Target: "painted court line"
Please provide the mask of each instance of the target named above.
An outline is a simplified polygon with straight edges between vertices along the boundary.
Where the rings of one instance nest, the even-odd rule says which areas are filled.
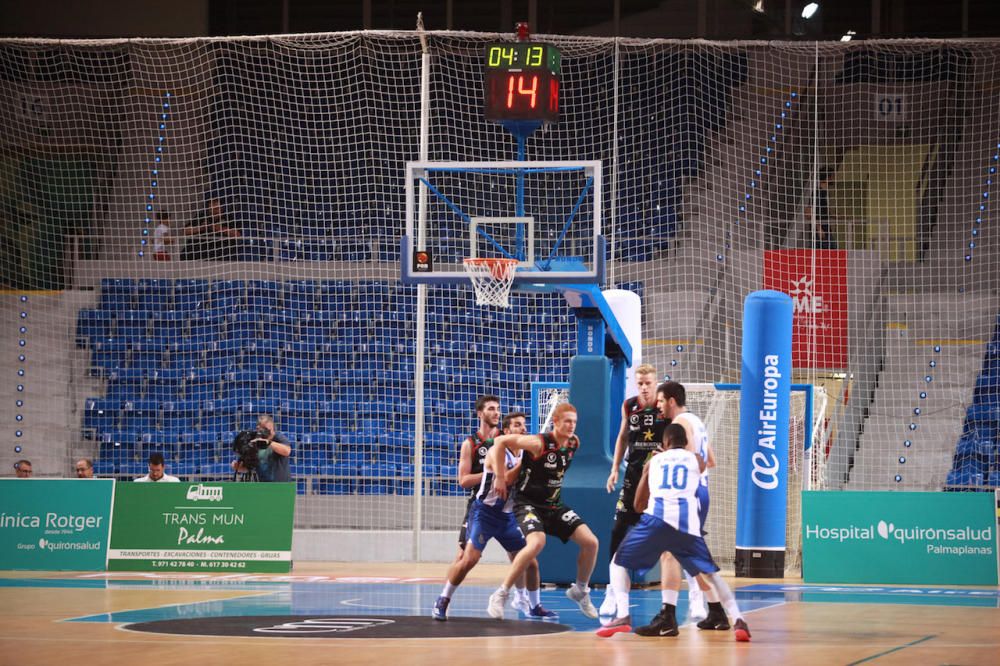
[[[858,661],[852,662],[846,666],[856,666],[856,665],[872,661],[878,658],[913,646],[932,639],[936,638],[936,635],[929,635],[922,638],[882,652]]]

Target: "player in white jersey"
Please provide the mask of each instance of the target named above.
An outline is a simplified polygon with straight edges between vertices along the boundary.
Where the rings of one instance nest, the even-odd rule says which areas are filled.
[[[664,551],[670,552],[688,573],[706,577],[734,621],[736,641],[750,641],[750,633],[729,587],[722,578],[701,533],[701,522],[698,510],[697,489],[706,461],[687,449],[688,442],[684,427],[679,424],[672,424],[665,429],[664,436],[667,449],[653,457],[646,466],[636,494],[635,509],[643,512],[639,522],[630,530],[616,552],[610,567],[611,581],[617,608],[615,618],[596,632],[599,636],[608,637],[617,633],[631,631],[629,600],[631,579],[629,569],[643,573],[652,567]],[[661,611],[650,624],[636,629],[635,633],[642,636],[677,636],[678,630],[673,605],[668,605],[668,612]]]
[[[493,471],[488,457],[484,463],[480,481],[467,515],[467,537],[462,555],[449,568],[446,583],[432,611],[432,618],[442,621],[447,620],[447,611],[452,595],[470,571],[481,559],[482,551],[491,538],[495,538],[508,553],[511,558],[527,544],[513,514],[513,492],[505,499],[493,490]],[[540,604],[540,589],[537,562],[532,561],[534,575],[527,577],[527,608],[522,610],[528,617],[544,619],[556,618],[557,614],[547,610]],[[503,433],[519,435],[526,431],[526,415],[516,411],[503,418]],[[514,483],[520,471],[521,451],[514,452],[508,449],[505,453],[505,477],[510,484]]]
[[[699,417],[686,409],[686,390],[682,384],[668,380],[657,387],[657,405],[663,418],[678,423],[684,427],[688,442],[687,449],[700,456],[707,464],[701,476],[697,494],[703,535],[709,509],[708,470],[716,465],[715,457],[709,442],[707,429]],[[725,630],[730,628],[722,608],[709,585],[705,580],[690,576],[685,572],[688,585],[689,615],[690,621],[697,621],[699,628]],[[670,553],[666,551],[661,558],[661,598],[664,605],[676,605],[680,586],[681,568],[674,562]],[[706,596],[710,605],[706,609]]]

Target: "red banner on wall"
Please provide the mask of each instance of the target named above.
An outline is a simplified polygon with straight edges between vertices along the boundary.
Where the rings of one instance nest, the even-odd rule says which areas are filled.
[[[834,369],[847,367],[848,321],[847,271],[847,252],[838,250],[778,250],[764,252],[764,288],[788,293],[793,300],[793,365],[797,368],[815,368]]]

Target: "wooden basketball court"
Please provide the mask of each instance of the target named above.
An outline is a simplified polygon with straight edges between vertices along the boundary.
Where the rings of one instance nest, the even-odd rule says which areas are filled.
[[[89,666],[192,664],[445,664],[452,663],[557,664],[617,666],[666,663],[754,664],[1000,664],[1000,613],[997,588],[930,588],[807,586],[796,580],[732,580],[752,631],[752,643],[736,644],[731,632],[705,632],[688,625],[677,638],[649,639],[626,633],[605,640],[594,635],[598,622],[584,617],[559,589],[544,589],[542,603],[560,614],[558,625],[543,628],[554,633],[525,635],[540,623],[523,620],[490,621],[485,612],[486,599],[501,577],[502,566],[479,566],[453,598],[449,622],[434,622],[429,615],[446,566],[440,564],[301,563],[291,576],[259,575],[61,573],[7,572],[0,577],[0,665],[23,666],[80,662]],[[649,590],[633,593],[634,619],[647,621],[659,608],[659,591]],[[139,622],[148,627],[175,625],[188,628],[174,634],[135,630]],[[388,630],[402,637],[365,638],[365,633]],[[512,635],[495,635],[501,628]],[[677,615],[685,613],[683,599]]]

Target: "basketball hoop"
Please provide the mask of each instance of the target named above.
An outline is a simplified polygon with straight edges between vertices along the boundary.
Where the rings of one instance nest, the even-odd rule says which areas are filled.
[[[489,305],[505,308],[510,308],[509,296],[517,266],[519,262],[515,259],[503,258],[467,258],[463,260],[465,270],[471,281],[476,293],[476,301],[478,305]]]

